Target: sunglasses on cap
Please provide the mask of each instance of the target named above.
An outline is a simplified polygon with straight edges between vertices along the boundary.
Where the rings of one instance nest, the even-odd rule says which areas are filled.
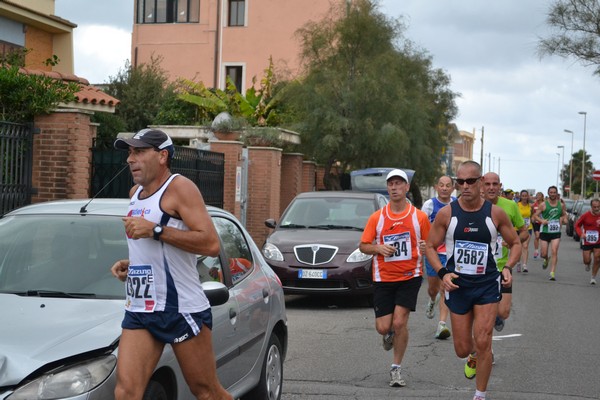
[[[457,178],[455,179],[456,183],[460,185],[464,185],[464,183],[467,183],[468,185],[472,185],[476,183],[481,177],[476,177],[478,178],[473,178],[463,179]]]

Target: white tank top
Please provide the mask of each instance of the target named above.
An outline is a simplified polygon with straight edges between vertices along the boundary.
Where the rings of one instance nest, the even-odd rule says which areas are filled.
[[[196,268],[196,255],[152,238],[132,239],[128,238],[129,256],[130,263],[126,285],[126,310],[133,312],[143,312],[166,311],[184,313],[194,313],[203,311],[210,308],[208,300],[202,289],[198,272]],[[139,195],[143,188],[139,187],[130,200],[128,216],[141,217],[161,225],[172,227],[182,230],[189,230],[182,220],[169,215],[160,208],[160,201],[165,191],[174,178],[179,175],[174,174],[154,193],[148,197],[140,200]]]

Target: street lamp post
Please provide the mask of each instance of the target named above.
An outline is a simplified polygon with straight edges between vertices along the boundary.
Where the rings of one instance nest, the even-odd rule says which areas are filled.
[[[564,129],[564,132],[569,133],[570,133],[572,137],[571,144],[570,168],[569,179],[569,198],[572,198],[572,184],[573,164],[573,141],[574,133],[570,130]]]
[[[561,154],[559,153],[555,153],[557,156],[557,176],[556,186],[558,189],[559,185],[559,176],[560,158]]]
[[[584,121],[583,140],[582,161],[582,172],[581,193],[583,199],[586,199],[585,192],[586,187],[585,182],[585,151],[586,129],[586,124],[587,112],[584,111],[580,111],[579,114],[584,116]]]
[[[562,150],[562,162],[561,166],[565,167],[564,166],[564,145],[560,145],[556,147]],[[559,171],[560,180],[562,184],[562,191],[564,194],[564,181],[562,178],[562,173],[561,175]],[[559,169],[562,170],[562,168]]]

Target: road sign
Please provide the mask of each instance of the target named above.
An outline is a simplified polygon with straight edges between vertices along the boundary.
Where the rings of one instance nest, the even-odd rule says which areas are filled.
[[[595,170],[597,171],[594,171],[592,176],[594,181],[600,181],[600,170]]]

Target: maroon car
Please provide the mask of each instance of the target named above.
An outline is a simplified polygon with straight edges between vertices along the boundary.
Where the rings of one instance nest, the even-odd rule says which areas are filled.
[[[362,254],[358,248],[363,230],[370,215],[378,209],[386,205],[388,201],[385,196],[375,193],[344,191],[301,192],[286,209],[278,224],[272,218],[265,221],[266,226],[274,229],[267,239],[262,251],[267,262],[281,279],[285,294],[343,294],[368,295],[372,294],[371,255]]]

